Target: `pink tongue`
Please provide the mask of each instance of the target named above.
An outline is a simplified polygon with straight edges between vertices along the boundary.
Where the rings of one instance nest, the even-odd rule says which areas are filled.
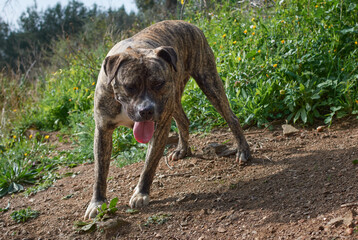
[[[137,141],[141,143],[148,143],[152,137],[154,132],[154,122],[150,121],[147,121],[143,122],[135,122],[134,125],[133,130],[134,136]]]

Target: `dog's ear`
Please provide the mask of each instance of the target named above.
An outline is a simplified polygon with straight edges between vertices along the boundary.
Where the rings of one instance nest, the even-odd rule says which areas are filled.
[[[107,84],[110,84],[115,77],[119,69],[121,63],[122,63],[129,58],[127,54],[123,53],[119,53],[121,54],[118,54],[106,57],[103,65],[105,74],[107,77]]]
[[[163,46],[155,49],[155,52],[157,56],[163,59],[171,65],[176,72],[177,72],[177,54],[173,47],[167,46]]]

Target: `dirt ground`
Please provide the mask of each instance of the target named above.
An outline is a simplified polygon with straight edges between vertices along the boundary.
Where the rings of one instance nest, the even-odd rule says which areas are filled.
[[[229,146],[233,144],[233,137],[229,129],[220,129],[208,134],[191,134],[191,140],[194,156],[166,164],[163,157],[157,170],[157,174],[152,187],[150,205],[135,212],[128,212],[128,203],[142,168],[143,162],[120,168],[111,165],[108,188],[108,199],[119,197],[117,214],[105,222],[98,224],[97,231],[89,233],[78,233],[73,229],[74,222],[82,219],[87,205],[91,197],[93,180],[93,164],[84,164],[72,169],[62,168],[60,172],[74,172],[73,176],[58,179],[52,187],[33,196],[26,198],[21,194],[0,198],[0,207],[4,208],[10,201],[11,207],[9,211],[0,213],[0,239],[7,239],[196,239],[358,239],[358,164],[353,164],[353,160],[358,160],[358,120],[352,117],[334,124],[331,128],[318,132],[317,127],[299,128],[299,132],[285,136],[279,123],[273,124],[273,130],[253,129],[246,130],[246,136],[251,148],[253,157],[252,161],[240,167],[233,157],[218,157],[215,153],[202,155],[202,149],[212,142],[223,143]],[[24,223],[16,223],[9,217],[12,211],[29,207],[40,212],[39,217]]]

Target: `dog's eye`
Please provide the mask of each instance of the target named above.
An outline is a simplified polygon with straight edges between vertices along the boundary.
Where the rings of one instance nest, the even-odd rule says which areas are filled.
[[[152,86],[153,86],[153,89],[158,90],[159,90],[165,85],[165,81],[156,81],[158,82],[154,82]]]
[[[134,85],[124,85],[125,90],[128,92],[133,93],[136,89]]]

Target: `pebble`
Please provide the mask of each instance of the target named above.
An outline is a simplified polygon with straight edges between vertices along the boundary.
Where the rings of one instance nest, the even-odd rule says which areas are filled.
[[[217,231],[220,233],[225,233],[226,231],[227,230],[222,227],[219,227]]]
[[[352,235],[354,231],[354,229],[352,228],[347,228],[345,232],[346,232],[347,235]]]

